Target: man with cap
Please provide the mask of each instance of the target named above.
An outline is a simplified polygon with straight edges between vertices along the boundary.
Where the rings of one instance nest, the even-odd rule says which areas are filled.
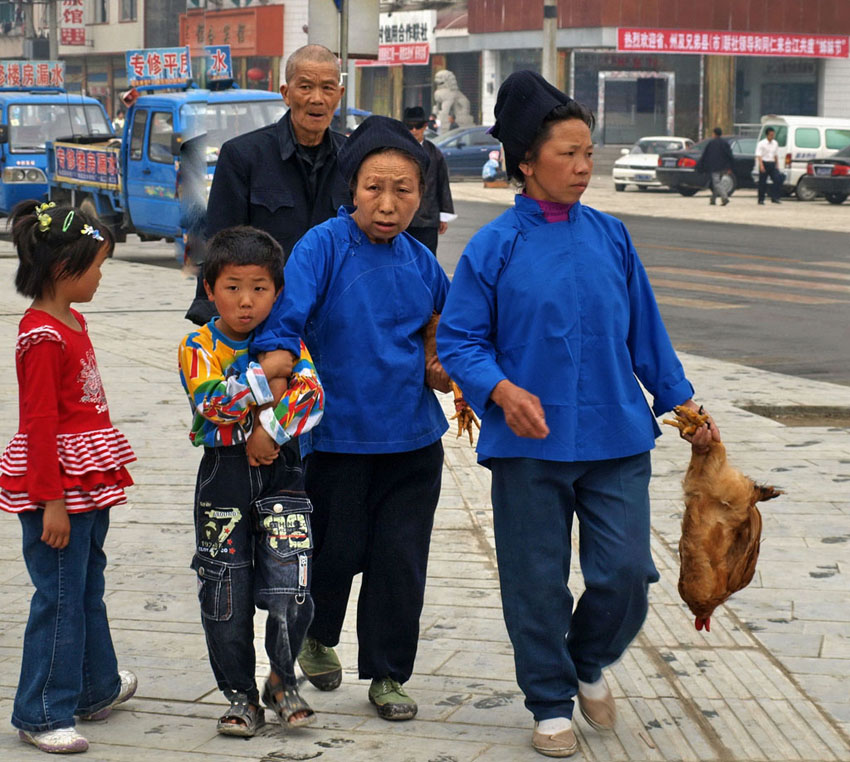
[[[207,206],[206,233],[208,238],[220,230],[239,225],[251,225],[271,234],[280,244],[286,257],[303,234],[313,226],[335,215],[339,206],[350,202],[350,194],[337,165],[336,156],[345,136],[330,130],[330,123],[345,89],[340,84],[340,69],[337,57],[324,46],[312,44],[297,49],[287,60],[285,71],[286,83],[279,89],[289,109],[278,122],[226,141],[221,148]],[[196,299],[187,317],[202,324],[209,318],[214,307],[207,299],[200,274]]]
[[[441,437],[448,425],[432,389],[448,390],[448,379],[440,366],[427,363],[422,330],[443,307],[449,281],[430,250],[404,232],[418,209],[429,160],[425,150],[400,121],[381,116],[369,116],[347,140],[338,153],[339,168],[351,188],[354,206],[341,208],[337,216],[309,230],[295,246],[285,268],[285,287],[251,349],[267,353],[261,362],[276,362],[279,351],[297,355],[301,336],[313,356],[326,396],[326,412],[321,424],[310,433],[310,453],[306,458],[306,489],[312,503],[315,552],[311,590],[316,610],[306,646],[330,665],[318,675],[311,662],[306,670],[313,684],[327,691],[341,684],[341,668],[332,647],[338,644],[354,575],[363,572],[357,615],[359,678],[372,680],[368,694],[380,717],[391,721],[414,718],[418,707],[402,686],[411,675],[417,646],[432,522],[439,494],[443,456]]]
[[[436,255],[439,235],[444,234],[448,226],[447,216],[454,213],[447,166],[441,151],[430,141],[424,138],[427,123],[426,116],[421,106],[406,108],[404,112],[404,122],[414,137],[425,150],[429,158],[429,166],[425,180],[425,187],[421,204],[407,232],[428,247]]]
[[[598,731],[614,728],[616,708],[602,670],[620,658],[641,627],[648,609],[648,586],[659,578],[650,553],[649,500],[650,454],[659,429],[654,417],[680,404],[695,408],[691,388],[666,332],[647,277],[623,223],[580,203],[592,171],[593,114],[530,70],[511,73],[498,92],[493,133],[504,145],[507,174],[523,186],[514,206],[479,231],[468,244],[458,264],[437,332],[438,356],[475,410],[483,412],[478,449],[479,462],[491,469],[493,516],[504,618],[514,648],[517,679],[535,721],[531,745],[544,756],[567,757],[579,748],[572,725],[574,696],[586,721]],[[567,584],[571,560],[572,517],[580,519],[579,548],[585,590],[575,607]],[[704,426],[691,439],[700,447],[720,435]],[[638,379],[654,398],[654,410],[649,409]]]

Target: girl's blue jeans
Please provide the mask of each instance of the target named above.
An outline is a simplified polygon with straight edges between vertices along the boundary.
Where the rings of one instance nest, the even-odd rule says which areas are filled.
[[[648,609],[648,585],[659,578],[650,553],[650,517],[648,487],[651,469],[649,452],[623,458],[582,462],[560,462],[523,458],[495,458],[490,460],[495,535],[504,617],[514,649],[517,681],[536,720],[571,716],[579,680],[592,683],[600,678],[602,669],[620,658],[641,627]],[[575,607],[568,586],[571,556],[571,529],[574,514],[579,520],[579,555],[586,588]]]
[[[25,511],[19,514],[23,536],[23,556],[31,579],[36,589],[31,601],[29,618],[25,632],[20,678],[13,709],[12,724],[19,729],[35,732],[75,726],[75,716],[93,713],[107,706],[117,697],[121,685],[104,600],[106,556],[103,547],[109,524],[109,508],[70,516],[71,533],[69,544],[59,551],[40,540],[43,529],[43,510]]]

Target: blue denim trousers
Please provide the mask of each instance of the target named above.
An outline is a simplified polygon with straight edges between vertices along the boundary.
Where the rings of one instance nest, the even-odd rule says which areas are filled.
[[[648,611],[648,586],[659,579],[650,551],[650,516],[648,487],[651,469],[649,452],[625,458],[583,462],[560,462],[521,458],[495,458],[491,460],[495,536],[504,618],[514,648],[517,680],[526,697],[525,703],[537,721],[557,717],[571,717],[579,680],[590,683],[599,679],[602,669],[620,658],[641,627]],[[572,523],[574,514],[579,519],[579,556],[586,589],[574,609],[569,586]]]
[[[120,690],[120,680],[104,602],[106,556],[103,547],[109,524],[109,508],[101,510],[70,515],[71,534],[69,544],[61,550],[54,549],[40,540],[43,529],[43,510],[25,511],[19,514],[22,529],[24,560],[35,590],[31,600],[29,617],[25,632],[20,678],[13,709],[12,724],[19,729],[35,732],[75,726],[75,716],[93,713],[110,704]]]
[[[218,687],[228,698],[245,693],[254,704],[258,701],[253,621],[256,607],[268,611],[264,644],[272,669],[288,688],[297,686],[294,663],[313,615],[313,604],[309,589],[312,554],[311,505],[303,490],[303,472],[295,441],[282,447],[278,458],[269,466],[249,467],[244,445],[206,448],[199,468],[195,504],[196,549],[192,564],[198,576],[198,593],[209,658]]]

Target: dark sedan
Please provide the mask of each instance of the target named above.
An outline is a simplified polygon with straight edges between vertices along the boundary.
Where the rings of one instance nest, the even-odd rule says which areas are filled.
[[[495,149],[499,149],[500,142],[487,132],[491,128],[487,126],[475,126],[471,127],[456,129],[442,135],[433,141],[445,158],[448,167],[450,178],[465,177],[474,177],[480,180],[483,167],[488,160],[489,152]]]
[[[808,162],[805,184],[814,191],[821,193],[828,202],[835,204],[842,204],[850,195],[850,144],[831,157]]]
[[[685,196],[691,196],[709,185],[710,175],[696,171],[697,164],[709,140],[705,140],[688,149],[663,153],[659,155],[656,177],[658,181]],[[737,187],[753,188],[757,186],[751,175],[754,164],[757,139],[738,136],[725,136],[722,138],[729,143],[734,157],[733,175],[725,176],[730,186],[728,191],[730,195]]]

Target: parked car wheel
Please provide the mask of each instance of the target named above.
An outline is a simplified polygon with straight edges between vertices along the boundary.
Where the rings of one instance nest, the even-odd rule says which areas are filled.
[[[841,204],[848,198],[848,194],[842,193],[827,193],[823,195],[827,201],[832,204]]]
[[[691,188],[681,187],[676,189],[680,194],[686,197],[690,197],[696,194],[699,189]]]
[[[615,183],[614,185],[615,191],[619,192],[623,192],[625,189],[626,185],[624,184]]]
[[[818,193],[806,183],[806,177],[799,179],[794,192],[798,200],[803,201],[811,201],[815,199]]]

